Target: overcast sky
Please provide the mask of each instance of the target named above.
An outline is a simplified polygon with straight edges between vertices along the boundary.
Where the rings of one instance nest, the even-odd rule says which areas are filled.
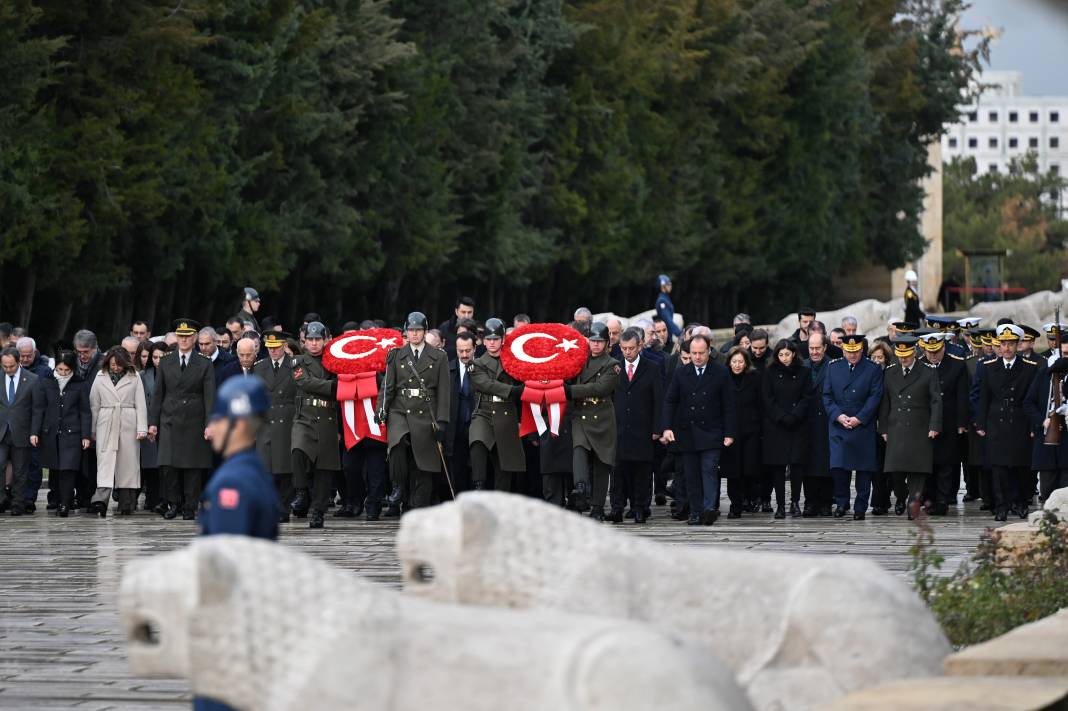
[[[972,0],[972,8],[965,13],[961,25],[965,29],[977,29],[988,26],[1001,28],[1004,34],[992,43],[990,69],[998,70],[1014,70],[1023,72],[1023,89],[1025,94],[1068,96],[1068,0]]]

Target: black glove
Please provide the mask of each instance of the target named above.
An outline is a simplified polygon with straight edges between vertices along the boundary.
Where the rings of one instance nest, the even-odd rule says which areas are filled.
[[[446,433],[447,423],[439,421],[437,424],[437,428],[435,434],[435,436],[438,442],[444,442],[446,438]]]
[[[525,387],[523,384],[517,384],[512,386],[510,394],[510,399],[517,400],[521,397]]]
[[[572,387],[570,383],[566,382],[563,385],[563,389],[565,393],[565,397],[570,400],[572,397],[571,393]]]

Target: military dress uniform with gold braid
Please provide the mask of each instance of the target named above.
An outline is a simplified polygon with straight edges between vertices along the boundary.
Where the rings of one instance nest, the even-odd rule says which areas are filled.
[[[519,436],[519,400],[523,386],[505,372],[498,357],[492,356],[487,352],[476,359],[468,371],[476,394],[475,406],[470,425],[470,435],[472,477],[477,489],[486,481],[489,466],[493,466],[496,490],[509,492],[516,491],[519,477],[526,469],[526,458]]]
[[[1031,454],[1031,424],[1024,407],[1027,392],[1038,370],[1037,363],[1017,354],[1010,362],[1000,357],[983,363],[977,419],[978,430],[985,431],[986,454],[992,471],[992,486],[996,521],[1004,521],[1011,510],[1025,518],[1033,490],[1033,482],[1029,489]],[[1024,336],[1021,328],[1011,324],[997,326],[996,337],[1000,340],[1018,341]]]
[[[940,385],[936,374],[929,364],[915,358],[917,338],[901,337],[894,342],[895,356],[899,359],[914,357],[907,369],[900,361],[885,368],[883,393],[878,416],[879,433],[887,438],[884,471],[893,473],[895,494],[898,503],[919,497],[923,492],[927,477],[933,470],[934,444],[927,434],[931,431],[942,433],[942,398]]]
[[[158,465],[161,470],[161,487],[168,506],[165,518],[174,519],[180,506],[185,520],[193,520],[201,496],[204,471],[212,467],[212,450],[204,435],[207,423],[214,404],[215,388],[214,370],[210,359],[194,350],[185,354],[174,351],[163,356],[157,369],[155,390],[149,406],[149,426],[158,428]],[[191,319],[179,319],[171,326],[174,332],[182,337],[195,336],[200,326]]]
[[[293,359],[284,353],[277,363],[268,357],[256,362],[252,372],[263,381],[270,397],[270,406],[265,416],[265,422],[257,436],[257,448],[266,469],[272,475],[283,510],[282,517],[289,517],[289,504],[293,496],[292,474],[293,470],[292,435],[297,388],[293,375]],[[269,348],[283,347],[286,343],[278,334],[268,333],[264,345]]]
[[[314,527],[321,527],[323,516],[334,490],[334,477],[341,468],[340,455],[338,406],[336,400],[337,376],[326,370],[322,363],[322,358],[305,353],[294,359],[293,372],[295,387],[295,409],[291,439],[293,484],[298,494],[292,505],[293,515],[304,516],[307,512],[308,499],[307,490],[311,484],[311,508]],[[304,336],[309,339],[314,332],[325,338],[325,328],[319,321],[308,325]]]
[[[442,470],[435,423],[442,438],[449,420],[450,392],[448,358],[444,351],[429,346],[424,342],[417,347],[418,358],[410,344],[388,353],[380,411],[386,412],[390,471],[408,508],[425,507],[433,504],[434,479]]]
[[[584,499],[588,492],[591,497],[591,517],[603,520],[605,502],[609,488],[612,464],[615,460],[617,430],[615,418],[614,393],[621,368],[606,348],[602,355],[590,358],[580,375],[567,387],[571,405],[571,424],[573,443],[573,475],[575,484],[577,508],[584,508]],[[590,340],[607,340],[607,326],[602,334],[597,327],[605,325],[598,322],[592,326]]]

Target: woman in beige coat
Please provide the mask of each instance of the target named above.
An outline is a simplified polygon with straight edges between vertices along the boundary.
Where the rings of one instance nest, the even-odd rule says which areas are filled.
[[[105,517],[113,489],[117,489],[119,515],[129,515],[133,512],[140,487],[140,442],[147,434],[147,406],[143,387],[127,352],[121,347],[115,347],[106,352],[101,369],[95,376],[90,393],[93,438],[96,442],[97,460],[96,490],[89,510]]]

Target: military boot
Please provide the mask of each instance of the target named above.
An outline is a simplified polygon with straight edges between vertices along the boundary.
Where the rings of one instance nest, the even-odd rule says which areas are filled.
[[[316,529],[320,529],[324,527],[324,512],[320,511],[313,511],[309,523],[309,528]]]
[[[296,495],[291,505],[292,515],[298,518],[306,518],[310,507],[310,500],[309,493],[307,488],[302,488],[297,490]]]

